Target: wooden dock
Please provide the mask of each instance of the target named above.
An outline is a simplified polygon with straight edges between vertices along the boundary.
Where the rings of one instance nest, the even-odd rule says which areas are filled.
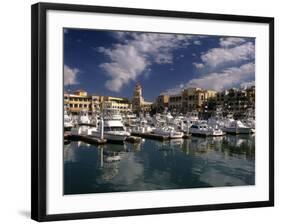
[[[167,140],[170,138],[168,136],[156,135],[158,134],[150,133],[131,133],[132,136],[135,136],[145,138],[157,140],[162,140],[160,141]]]
[[[100,139],[92,136],[84,135],[66,135],[65,138],[67,140],[79,141],[83,141],[90,144],[96,144],[101,145],[99,144],[104,144],[108,141],[105,139]]]

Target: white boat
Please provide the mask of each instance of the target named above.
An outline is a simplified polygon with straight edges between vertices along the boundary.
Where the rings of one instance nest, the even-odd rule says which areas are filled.
[[[159,135],[170,138],[171,139],[182,138],[184,134],[185,133],[178,131],[176,131],[174,127],[169,126],[165,126],[163,127],[159,127],[154,130],[153,133]]]
[[[226,125],[223,129],[224,132],[232,134],[250,134],[255,132],[255,130],[242,123],[240,120],[235,120]]]
[[[221,136],[225,134],[219,127],[212,127],[207,125],[207,123],[203,122],[201,123],[193,124],[189,129],[189,133],[196,136]]]
[[[132,127],[131,132],[133,134],[138,134],[151,133],[154,129],[155,131],[155,128],[150,126],[146,120],[147,119],[142,118],[139,123],[138,123],[134,126]]]
[[[79,116],[78,121],[78,125],[89,124],[91,123],[88,113],[88,111],[86,110],[81,110]]]
[[[248,109],[246,113],[245,120],[244,118],[243,123],[247,124],[245,125],[247,126],[251,128],[251,129],[255,129],[255,114],[253,109]]]
[[[190,123],[191,124],[197,123],[199,119],[198,114],[198,112],[194,110],[195,111],[189,112],[187,112],[186,117],[186,121]]]
[[[67,109],[66,108],[65,106],[64,109],[64,131],[70,131],[71,129],[72,127],[73,129],[74,123],[73,125],[72,119],[68,113]]]
[[[72,126],[71,133],[73,135],[91,135],[92,133],[92,131],[96,131],[97,129],[94,125],[90,124],[79,124],[81,125],[77,125],[73,127]]]
[[[114,141],[123,142],[130,134],[129,132],[125,131],[125,128],[119,116],[116,116],[112,114],[110,115],[108,114],[100,120],[96,129],[92,131],[91,135],[102,139],[106,139],[109,141]]]

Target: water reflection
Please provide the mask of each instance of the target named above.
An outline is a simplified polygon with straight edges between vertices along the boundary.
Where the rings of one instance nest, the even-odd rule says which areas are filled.
[[[113,144],[108,144],[100,146],[91,145],[80,142],[72,142],[64,146],[64,182],[65,194],[73,194],[126,191],[151,190],[222,186],[251,185],[255,183],[255,136],[234,136],[228,135],[223,137],[205,138],[193,137],[189,139],[177,139],[163,142],[145,139],[141,143],[135,144],[127,143],[123,145]]]

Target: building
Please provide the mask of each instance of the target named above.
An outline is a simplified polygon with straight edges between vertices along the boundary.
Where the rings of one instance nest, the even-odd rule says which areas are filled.
[[[156,111],[158,112],[162,112],[166,109],[164,108],[168,108],[169,106],[169,95],[159,95],[156,100],[155,107],[156,107]]]
[[[169,98],[169,110],[171,110],[173,112],[181,112],[182,110],[182,94],[180,93],[181,94],[171,95]]]
[[[137,83],[134,90],[132,102],[132,108],[133,112],[137,113],[142,112],[149,112],[151,109],[151,105],[152,107],[153,102],[149,102],[145,101],[143,97],[142,96],[142,88],[140,84],[138,83]]]
[[[110,96],[105,96],[104,98],[103,96],[102,107],[103,109],[108,108],[114,109],[118,109],[120,112],[124,113],[131,112],[132,108],[132,105],[127,98],[114,97]]]
[[[186,88],[188,89],[184,89],[181,94],[181,107],[180,111],[185,113],[188,112],[195,110],[199,112],[204,112],[206,106],[206,102],[211,99],[216,97],[216,91],[210,90],[206,90],[199,88]]]
[[[168,103],[168,107],[171,111],[176,112],[180,112],[184,113],[189,112],[195,110],[199,112],[204,112],[206,106],[206,102],[208,102],[208,100],[215,99],[216,97],[216,91],[210,90],[206,90],[199,88],[186,88],[188,89],[184,89],[181,93],[175,95],[171,95],[169,98]],[[161,102],[161,96],[160,96],[156,100]]]
[[[130,112],[132,109],[132,105],[127,98],[126,98],[107,96],[92,95],[92,96],[88,95],[86,91],[82,90],[78,90],[73,93],[64,93],[64,104],[72,114],[79,114],[81,110],[87,111],[90,113],[95,112],[99,112],[103,110],[105,108],[112,108],[117,109],[121,112],[123,113]]]
[[[93,113],[94,112],[100,112],[102,108],[101,106],[101,102],[103,102],[103,96],[93,95],[92,96],[92,105],[91,105]]]
[[[216,104],[217,108],[218,106],[222,108],[224,112],[229,112],[233,113],[235,117],[240,117],[244,115],[248,109],[255,109],[255,86],[254,86],[244,89],[232,88],[228,90],[223,91],[216,94]]]
[[[69,110],[72,114],[79,114],[80,111],[84,110],[88,111],[92,111],[92,97],[90,96],[88,96],[87,92],[83,90],[77,90],[72,94],[68,93],[64,93],[64,104]]]

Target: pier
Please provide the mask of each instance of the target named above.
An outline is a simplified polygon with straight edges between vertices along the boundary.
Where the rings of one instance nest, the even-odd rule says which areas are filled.
[[[128,136],[125,140],[126,142],[133,143],[140,143],[142,139],[141,137],[133,136]]]
[[[99,145],[107,143],[107,140],[106,139],[102,139],[87,135],[66,135],[63,137],[67,140],[79,141],[83,141],[90,144],[94,144]]]
[[[144,138],[159,140],[166,140],[171,139],[167,136],[159,135],[152,133],[131,133],[132,136],[136,136]]]
[[[119,142],[107,140],[108,139],[103,139],[87,135],[74,135],[69,132],[65,132],[67,133],[64,133],[64,139],[68,141],[82,141],[90,144],[94,144],[99,145],[109,143],[124,143],[120,141]],[[125,140],[126,142],[133,143],[140,143],[142,138],[141,137],[133,136],[128,136]]]

